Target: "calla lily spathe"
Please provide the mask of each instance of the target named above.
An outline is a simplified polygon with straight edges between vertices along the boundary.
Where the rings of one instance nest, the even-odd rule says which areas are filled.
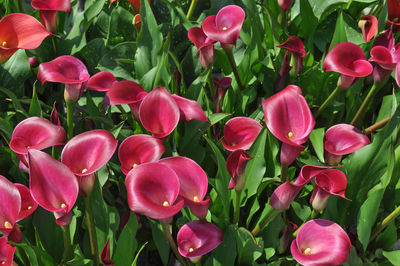
[[[188,37],[191,42],[195,45],[197,49],[200,54],[200,62],[203,67],[203,68],[207,68],[214,60],[214,54],[215,52],[214,47],[214,43],[215,41],[211,39],[206,36],[201,28],[197,27],[193,27],[189,29],[188,33]]]
[[[6,266],[12,266],[13,264],[14,252],[15,254],[16,247],[9,244],[5,236],[4,236],[0,238],[0,261],[1,265]]]
[[[302,61],[304,57],[306,54],[302,40],[299,37],[295,36],[290,36],[285,42],[277,46],[280,47],[278,48],[284,49],[292,53],[292,57],[294,60],[294,66],[295,74],[296,75],[300,72],[303,67],[303,65]]]
[[[262,127],[260,123],[255,120],[251,118],[245,117],[236,117],[231,119],[225,124],[224,129],[224,139],[222,140],[222,144],[226,150],[230,151],[234,151],[239,149],[246,150],[250,149],[252,145],[261,131]]]
[[[118,81],[117,80],[113,74],[107,71],[101,71],[90,77],[87,84],[87,88],[91,90],[100,91],[107,91],[111,89],[113,84]]]
[[[32,0],[31,5],[33,8],[39,10],[40,15],[41,19],[47,30],[55,34],[57,33],[57,26],[58,22],[57,15],[57,11],[60,11],[69,13],[71,10],[71,0]]]
[[[363,37],[365,41],[365,42],[369,42],[375,35],[377,33],[378,27],[378,21],[376,17],[372,15],[365,15],[361,17],[359,23],[359,27],[361,28]]]
[[[231,177],[228,189],[232,189],[235,188],[235,190],[240,191],[244,188],[246,180],[245,179],[245,172],[246,166],[249,160],[253,159],[252,158],[245,150],[234,150],[228,157],[226,161],[226,167]]]
[[[19,191],[16,186],[5,177],[0,175],[0,230],[6,237],[11,232],[18,219],[21,207],[21,197]]]

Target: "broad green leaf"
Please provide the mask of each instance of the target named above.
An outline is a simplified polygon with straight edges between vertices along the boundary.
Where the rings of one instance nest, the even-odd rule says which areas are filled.
[[[12,134],[13,130],[13,129],[10,123],[6,119],[0,118],[0,133],[3,137],[6,142],[8,143],[11,139]]]
[[[25,243],[14,243],[13,245],[17,246],[17,252],[20,256],[21,257],[25,255],[26,256],[27,256],[31,265],[32,266],[38,266],[37,256],[36,256],[35,252],[32,247]],[[21,254],[22,252],[26,254],[22,255]]]
[[[58,42],[58,48],[60,54],[64,54],[73,55],[78,52],[87,44],[86,39],[86,35],[84,31],[84,27],[80,27],[83,26],[85,13],[78,11],[78,5],[75,5],[71,12],[73,15],[73,25],[67,36],[60,42]]]
[[[280,164],[277,159],[280,153],[280,149],[278,140],[267,130],[267,137],[266,141],[267,145],[265,151],[265,160],[267,168],[266,169],[265,175],[268,177],[274,177],[278,176],[281,170],[281,168]]]
[[[375,241],[374,246],[377,248],[381,248],[385,250],[391,250],[396,242],[397,240],[397,229],[395,221],[392,221],[383,232],[379,234]]]
[[[89,21],[97,16],[102,10],[106,1],[107,0],[85,0],[84,4],[85,6],[85,13],[84,11],[86,21]]]
[[[78,54],[78,56],[84,60],[86,66],[87,66],[89,73],[94,73],[98,71],[96,68],[104,54],[107,52],[106,44],[106,40],[102,38],[98,38],[91,40],[86,46],[82,48]]]
[[[153,240],[157,248],[159,254],[164,265],[167,265],[169,257],[170,249],[170,247],[168,242],[164,235],[161,223],[158,220],[148,219],[150,223],[151,227]]]
[[[238,254],[238,263],[241,265],[252,265],[254,261],[256,261],[263,253],[263,246],[256,243],[256,241],[250,232],[245,228],[241,227],[237,229],[236,234],[236,238]]]
[[[37,92],[36,91],[36,87],[34,83],[33,87],[32,98],[29,109],[29,115],[32,116],[37,116],[42,117],[42,112],[40,102],[38,98]]]
[[[400,250],[395,250],[397,251],[383,251],[383,256],[384,256],[394,265],[400,265]]]
[[[324,143],[323,141],[325,133],[325,129],[324,128],[320,128],[318,129],[314,129],[311,133],[309,137],[312,144],[315,152],[319,160],[324,163]]]
[[[121,6],[116,6],[118,7],[114,7],[111,13],[111,18],[110,20],[107,41],[111,43],[117,43],[129,41],[133,41],[136,34],[135,26],[132,23],[133,17],[132,13],[127,10]]]
[[[335,29],[331,43],[329,49],[330,51],[332,48],[332,47],[339,43],[348,41],[347,40],[347,38],[345,30],[345,23],[343,18],[343,14],[344,13],[340,12],[339,13],[336,23]]]
[[[116,249],[113,256],[113,260],[116,266],[121,265],[129,265],[133,262],[135,253],[137,248],[136,233],[138,225],[137,219],[135,213],[131,212],[130,217],[127,223],[119,236],[117,244]]]
[[[208,116],[208,118],[210,122],[210,126],[211,126],[221,121],[230,116],[232,116],[232,114],[226,113],[213,113]]]
[[[29,62],[25,52],[23,49],[17,51],[14,55],[9,58],[8,61],[3,64],[0,64],[0,87],[4,87],[16,91],[17,88],[23,85],[24,81],[31,75],[31,71]]]
[[[300,8],[301,20],[299,30],[299,37],[301,37],[308,41],[304,44],[310,49],[312,49],[313,39],[312,37],[316,28],[318,27],[318,18],[316,18],[313,12],[312,7],[310,4],[308,0],[300,0]]]
[[[231,225],[223,232],[224,234],[224,241],[217,248],[212,251],[212,256],[209,257],[209,258],[204,265],[219,265],[223,266],[228,265],[235,265],[236,255],[237,257],[236,241],[235,234],[236,236],[236,231],[235,226]]]

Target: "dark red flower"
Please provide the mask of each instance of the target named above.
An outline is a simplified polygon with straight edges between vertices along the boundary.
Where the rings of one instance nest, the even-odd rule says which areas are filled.
[[[222,144],[226,150],[231,151],[240,150],[238,149],[246,150],[250,149],[250,148],[262,129],[262,125],[255,120],[251,118],[245,117],[236,117],[231,119],[225,124],[224,131],[224,139],[222,140]]]
[[[295,76],[296,75],[300,72],[303,67],[303,65],[302,60],[306,53],[304,47],[303,43],[299,37],[295,36],[290,36],[285,42],[279,45],[278,46],[278,47],[286,50],[292,53],[292,58],[294,58],[294,66],[290,66],[294,68],[295,72]]]
[[[20,212],[21,206],[21,199],[20,194],[16,186],[6,178],[0,174],[0,230],[6,237],[11,232],[15,225],[18,220],[18,216]]]
[[[231,177],[229,185],[229,187],[227,188],[231,189],[235,188],[235,190],[240,191],[244,188],[246,180],[245,179],[245,172],[246,166],[249,160],[253,159],[252,158],[245,150],[234,150],[228,157],[226,161],[226,166],[229,173]]]
[[[365,41],[365,42],[369,42],[375,35],[378,29],[378,21],[376,17],[372,15],[365,15],[360,18],[359,24],[358,24],[362,31],[363,37]]]
[[[388,13],[388,21],[392,26],[393,24],[393,29],[396,33],[400,28],[400,0],[389,0],[387,1]]]
[[[292,4],[293,0],[278,0],[278,4],[283,11],[284,9],[284,11],[290,8]]]
[[[109,91],[112,87],[113,84],[117,81],[114,75],[111,73],[107,71],[101,71],[90,77],[87,84],[87,88],[91,90],[100,91]]]
[[[104,266],[114,266],[114,264],[111,260],[110,247],[109,239],[108,239],[102,251],[100,256],[101,258],[101,262],[102,262]]]
[[[8,243],[7,239],[4,236],[0,238],[0,264],[6,266],[12,266],[13,264],[14,252],[15,254],[16,247],[9,244]]]
[[[203,68],[207,68],[214,60],[214,43],[215,41],[211,39],[206,36],[201,28],[197,27],[193,27],[189,29],[188,33],[188,37],[191,42],[195,45],[197,49],[200,54],[200,61]]]
[[[57,26],[58,22],[57,15],[57,11],[60,11],[69,13],[71,10],[71,0],[32,0],[31,5],[33,8],[39,10],[40,15],[41,19],[47,30],[53,33],[57,33]]]
[[[32,197],[30,189],[25,186],[21,184],[15,183],[14,185],[18,190],[20,194],[21,202],[21,207],[18,216],[17,221],[19,221],[28,217],[36,210],[38,205]]]
[[[204,121],[208,121],[208,119],[206,115],[200,105],[196,101],[187,99],[183,97],[173,94],[172,97],[175,101],[179,108],[180,112],[180,121],[188,121],[193,120]]]

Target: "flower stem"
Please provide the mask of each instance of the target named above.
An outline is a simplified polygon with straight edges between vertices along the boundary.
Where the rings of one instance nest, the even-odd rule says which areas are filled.
[[[68,261],[72,259],[73,257],[73,249],[71,244],[70,231],[70,226],[68,225],[64,226],[61,226],[63,233],[64,246],[66,257],[66,261]]]
[[[74,125],[73,121],[74,109],[74,102],[66,101],[67,113],[67,138],[70,139],[73,137],[73,133]]]
[[[285,182],[286,177],[288,168],[288,166],[284,165],[282,165],[281,168],[281,181],[282,183]]]
[[[186,16],[188,20],[190,20],[194,12],[197,2],[197,0],[192,0],[188,11]]]
[[[186,266],[188,265],[184,258],[182,257],[178,251],[177,247],[172,237],[170,230],[170,225],[168,224],[162,223],[162,227],[164,235],[169,243],[170,246],[174,253],[176,257],[181,263],[182,265]]]
[[[375,231],[372,235],[370,239],[370,242],[372,242],[378,235],[381,231],[387,227],[390,222],[391,222],[400,215],[400,206],[397,207],[397,208],[384,219],[381,224]]]
[[[244,88],[240,79],[237,67],[233,56],[232,49],[224,49],[226,53],[231,66],[237,83],[240,91],[243,91],[244,89]]]
[[[99,255],[97,243],[97,239],[95,225],[92,208],[91,199],[91,194],[90,194],[85,197],[85,211],[88,229],[90,244],[90,249],[92,257],[94,261],[94,265],[97,266],[99,265]]]
[[[216,90],[214,82],[212,78],[212,70],[210,66],[207,76],[207,80],[210,90],[212,98],[213,99],[215,99],[216,95]]]
[[[365,134],[370,134],[383,127],[390,121],[391,117],[388,117],[372,125],[364,130],[365,132]]]
[[[311,213],[311,217],[310,215],[311,219],[316,219],[320,214],[320,212],[313,209]]]
[[[336,96],[339,92],[340,90],[337,86],[335,89],[328,97],[319,108],[316,113],[314,117],[316,119],[323,111]]]
[[[234,212],[233,223],[238,226],[240,214],[240,210],[241,194],[242,190],[238,191],[235,188],[235,195],[234,208]]]
[[[363,102],[353,119],[350,124],[352,125],[356,125],[358,122],[360,120],[367,110],[368,106],[372,99],[378,91],[379,87],[376,82],[374,82],[369,92]]]
[[[267,223],[271,221],[277,214],[281,212],[281,210],[274,209],[273,207],[268,204],[266,208],[269,208],[265,216],[264,217],[251,232],[253,236],[257,236],[262,229],[267,225]]]

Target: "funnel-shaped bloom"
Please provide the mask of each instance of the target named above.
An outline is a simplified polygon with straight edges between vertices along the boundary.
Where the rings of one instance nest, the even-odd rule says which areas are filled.
[[[288,221],[288,222],[282,233],[282,235],[280,238],[280,243],[278,248],[278,252],[280,253],[284,253],[286,250],[289,244],[293,234],[297,229],[299,227],[294,223],[290,221]]]
[[[118,144],[118,142],[110,132],[102,129],[93,130],[82,133],[74,137],[65,145],[61,154],[61,162],[71,169],[71,170],[78,178],[80,190],[87,195],[92,190],[94,183],[94,178],[93,173],[105,165],[110,159],[114,153]]]
[[[196,101],[187,99],[183,97],[173,94],[172,97],[175,101],[179,108],[180,112],[180,121],[188,121],[193,120],[204,121],[208,121],[208,119],[206,115],[200,105]]]
[[[392,26],[393,24],[393,31],[397,32],[400,28],[400,1],[398,0],[389,0],[387,1],[388,13],[388,21]]]
[[[21,13],[13,13],[6,16],[0,20],[0,64],[5,62],[19,49],[35,49],[40,46],[40,45],[45,38],[51,35],[45,28],[42,24],[33,17],[29,15]]]
[[[109,239],[108,239],[101,253],[100,257],[102,262],[104,266],[114,266],[114,264],[111,260],[110,248]]]
[[[21,207],[21,198],[19,192],[17,188],[14,184],[4,177],[0,175],[0,230],[3,234],[7,236],[12,230],[14,226],[18,219],[18,217]]]
[[[128,137],[121,144],[118,151],[118,156],[121,163],[121,170],[126,176],[130,170],[140,164],[148,162],[153,162],[159,160],[165,151],[164,143],[159,139],[156,138],[149,135],[139,134]]]
[[[0,264],[6,266],[12,266],[13,264],[13,260],[16,247],[9,244],[8,243],[7,239],[4,236],[0,238]]]
[[[40,15],[41,19],[47,30],[53,33],[57,33],[57,26],[58,22],[57,15],[57,11],[60,11],[69,13],[71,10],[71,0],[32,0],[31,5],[33,8],[39,10]]]
[[[375,35],[377,31],[378,27],[378,21],[376,17],[372,15],[365,15],[360,18],[359,24],[358,24],[362,31],[363,39],[364,37],[365,42],[369,42]]]
[[[188,37],[191,42],[195,45],[197,49],[200,54],[200,62],[203,67],[203,68],[207,68],[214,60],[214,54],[215,52],[214,47],[214,43],[215,41],[211,39],[206,36],[201,28],[197,27],[193,27],[189,29],[188,33]]]
[[[292,4],[293,0],[278,0],[278,4],[281,9],[285,11],[286,10],[290,8]]]
[[[133,19],[132,22],[133,26],[134,25],[137,32],[138,33],[140,32],[141,28],[141,18],[140,14],[136,14]]]
[[[134,212],[140,213],[154,219],[166,219],[171,217],[181,210],[184,204],[184,200],[176,200],[179,194],[180,186],[179,179],[176,173],[169,167],[163,164],[156,162],[150,162],[139,165],[131,170],[126,177],[125,181],[127,192],[128,202],[130,209]]]
[[[110,90],[113,84],[117,81],[114,75],[111,73],[107,71],[101,71],[90,77],[87,84],[87,88],[91,90],[100,91],[106,91]]]
[[[328,220],[320,219],[316,219],[307,222],[299,228],[296,238],[291,245],[291,254],[297,262],[303,265],[338,265],[342,264],[347,260],[351,247],[351,242],[345,231],[337,224]]]
[[[195,221],[191,221],[186,224],[182,226],[177,235],[177,244],[179,253],[184,257],[188,258],[197,259],[203,255],[206,254],[214,249],[222,243],[224,239],[223,235],[219,228],[215,224],[204,221],[196,220]]]
[[[326,206],[330,195],[339,196],[345,199],[345,191],[347,184],[347,179],[344,173],[337,169],[328,169],[316,175],[315,180],[316,184],[313,191],[310,201],[315,211],[319,211],[324,210]]]
[[[271,133],[283,143],[281,150],[281,164],[286,166],[291,164],[296,159],[298,155],[304,148],[301,144],[307,141],[309,135],[314,127],[315,122],[310,109],[299,87],[294,85],[289,85],[283,90],[277,93],[264,101],[263,104],[264,117],[267,127]]]
[[[245,117],[236,117],[231,119],[225,124],[224,131],[224,139],[222,140],[222,144],[226,150],[231,151],[240,150],[238,149],[246,150],[250,149],[250,148],[262,129],[261,124],[255,120],[251,118]]]
[[[216,113],[220,113],[221,111],[222,103],[226,92],[231,85],[232,80],[233,79],[229,77],[225,77],[220,79],[214,77],[213,80],[216,85],[216,94],[214,100],[214,104],[216,107]]]
[[[341,160],[342,155],[350,154],[356,151],[369,144],[370,144],[368,137],[363,134],[360,130],[351,125],[345,124],[339,124],[334,126],[333,126],[326,131],[324,139],[325,159],[328,164],[333,165],[337,165]]]
[[[25,186],[21,184],[16,183],[14,184],[18,190],[20,194],[21,202],[21,206],[17,220],[18,221],[19,221],[28,217],[36,210],[38,205],[32,197],[30,189]]]
[[[169,167],[174,170],[177,175],[179,179],[180,187],[179,196],[183,198],[186,206],[190,208],[193,214],[202,219],[206,217],[208,209],[210,203],[210,199],[203,200],[207,192],[208,186],[208,179],[206,174],[202,168],[195,162],[188,158],[179,156],[177,157],[171,157],[160,160],[159,162]]]
[[[324,71],[333,71],[342,74],[339,79],[338,84],[339,89],[346,89],[350,87],[358,78],[367,76],[372,73],[373,68],[371,64],[366,60],[363,50],[358,46],[352,43],[348,42],[344,42],[337,44],[330,50],[325,58],[323,65]]]
[[[286,78],[292,68],[289,63],[289,52],[286,52],[283,59],[281,68],[279,72],[279,74],[274,84],[274,89],[275,91],[279,91],[283,89],[286,81]]]
[[[37,58],[35,57],[28,57],[29,63],[30,63],[30,67],[33,68],[37,67],[39,64],[39,62]]]
[[[66,101],[73,102],[78,101],[86,87],[87,82],[90,76],[85,65],[78,59],[72,56],[64,55],[65,56],[60,56],[53,60],[39,65],[38,75],[38,79],[44,84],[46,82],[53,82],[64,83],[65,85],[64,97]]]
[[[303,67],[303,65],[302,60],[306,53],[304,47],[303,43],[299,37],[295,36],[290,36],[285,42],[279,45],[278,46],[278,47],[286,50],[292,53],[292,57],[294,60],[294,66],[295,74],[296,75],[300,72]]]
[[[228,157],[226,161],[226,165],[228,172],[229,173],[231,177],[228,189],[233,189],[234,187],[237,191],[241,191],[244,188],[245,184],[245,172],[246,166],[249,160],[253,159],[252,158],[246,151],[242,150],[234,150]]]
[[[229,5],[224,7],[215,15],[209,16],[205,18],[202,24],[202,29],[206,36],[212,40],[220,42],[222,46],[226,49],[231,49],[233,45],[236,45],[242,26],[243,22],[245,18],[245,14],[244,10],[240,7],[235,5]]]
[[[49,211],[55,212],[57,217],[61,219],[69,214],[73,207],[77,198],[79,187],[78,182],[75,176],[67,166],[53,158],[49,155],[43,152],[32,149],[29,152],[29,165],[30,187],[32,196],[41,207]]]
[[[274,208],[279,210],[283,210],[289,207],[291,203],[304,186],[309,182],[315,177],[328,168],[326,167],[322,167],[306,165],[307,166],[303,166],[298,177],[293,183],[287,181],[281,185],[277,188],[275,190],[271,196],[270,201],[270,205]]]
[[[143,100],[141,104],[140,103],[139,114],[140,120],[144,128],[151,132],[154,137],[161,138],[165,137],[171,133],[174,130],[178,123],[180,118],[180,111],[178,106],[176,102],[168,91],[163,87],[157,87],[150,92]]]
[[[139,120],[139,108],[142,100],[146,97],[147,93],[138,83],[131,81],[125,80],[118,82],[114,82],[111,87],[107,92],[104,98],[103,103],[104,106],[111,105],[128,104],[135,119]]]

